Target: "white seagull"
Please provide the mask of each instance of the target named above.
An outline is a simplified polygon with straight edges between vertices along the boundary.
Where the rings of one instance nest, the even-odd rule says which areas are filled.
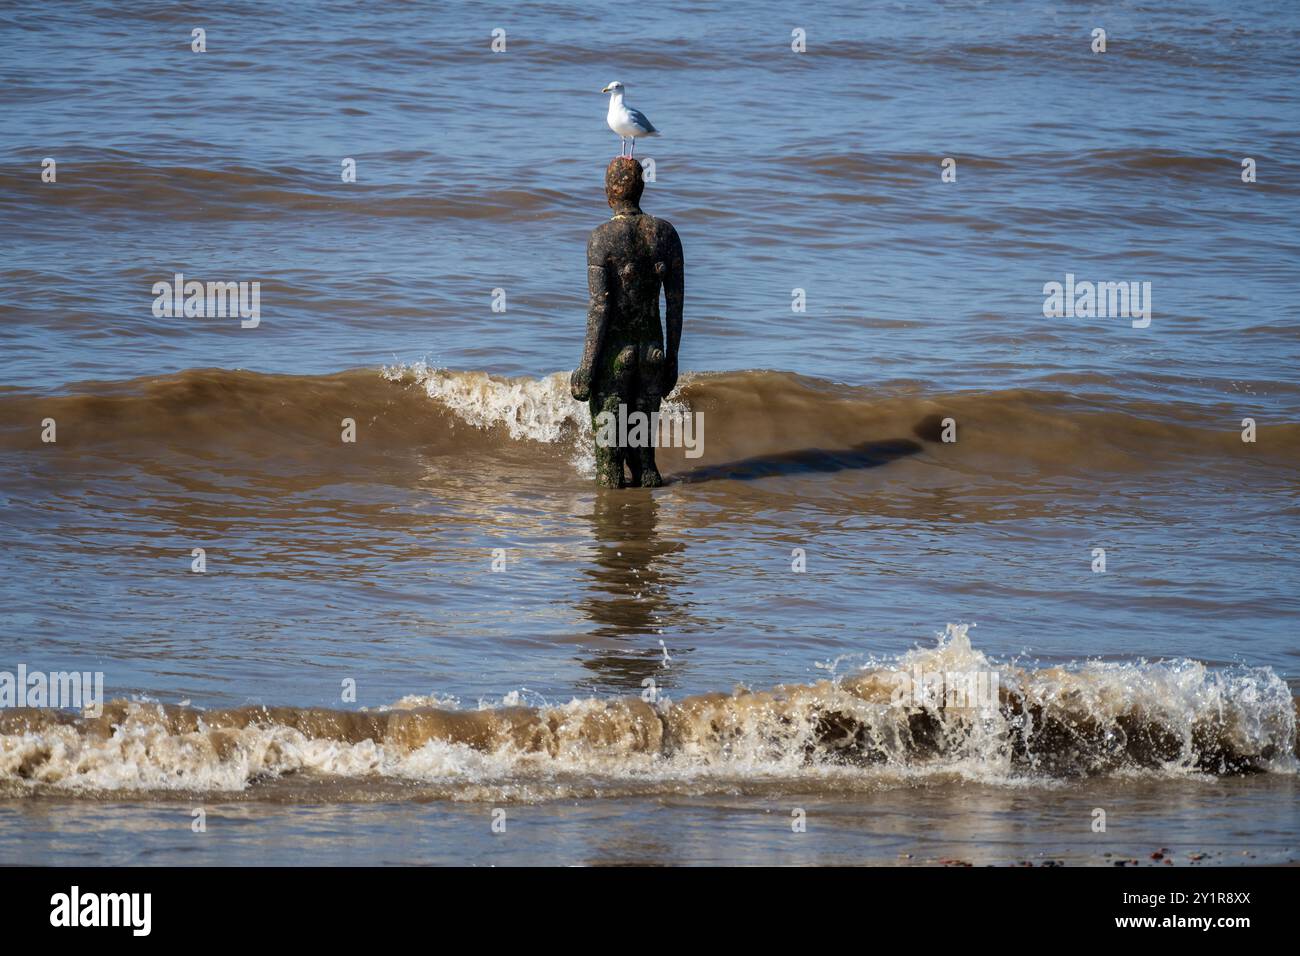
[[[643,113],[626,105],[624,99],[624,85],[618,81],[613,81],[600,92],[611,94],[607,116],[607,124],[621,139],[620,157],[625,153],[627,138],[632,137],[631,155],[634,156],[636,138],[644,136],[654,136],[659,132]]]

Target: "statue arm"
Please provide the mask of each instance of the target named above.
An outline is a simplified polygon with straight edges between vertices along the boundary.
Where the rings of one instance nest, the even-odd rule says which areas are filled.
[[[609,284],[604,258],[597,245],[597,238],[594,234],[588,244],[588,265],[589,305],[587,319],[587,330],[583,356],[578,368],[572,373],[570,386],[573,397],[581,402],[589,399],[592,373],[598,362],[608,328],[609,314]]]
[[[662,389],[665,396],[675,386],[678,375],[678,354],[683,322],[684,288],[684,263],[681,243],[677,233],[670,225],[666,237],[666,255],[667,269],[663,281],[666,304],[666,366]]]

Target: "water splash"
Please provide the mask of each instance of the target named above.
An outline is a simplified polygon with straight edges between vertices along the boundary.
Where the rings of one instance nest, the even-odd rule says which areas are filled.
[[[444,697],[407,697],[387,709],[368,711],[254,707],[209,711],[133,701],[111,701],[98,719],[49,710],[0,711],[0,793],[112,791],[253,791],[266,780],[286,781],[303,772],[332,778],[414,780],[446,787],[451,798],[525,789],[539,798],[564,792],[578,778],[594,794],[619,785],[710,793],[759,780],[806,789],[871,787],[937,776],[1009,785],[1138,772],[1158,777],[1256,772],[1296,773],[1296,708],[1284,682],[1268,668],[1211,669],[1196,661],[1114,663],[1087,661],[1073,666],[1032,669],[995,662],[971,645],[966,625],[950,625],[936,643],[828,680],[667,700],[578,698],[565,703],[524,705],[522,692],[467,710]],[[992,706],[963,706],[941,699],[918,702],[898,692],[900,674],[977,672],[983,668],[998,676]]]

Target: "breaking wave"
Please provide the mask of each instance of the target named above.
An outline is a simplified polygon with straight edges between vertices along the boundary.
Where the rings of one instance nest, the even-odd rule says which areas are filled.
[[[1269,668],[1212,669],[1194,661],[1108,663],[1092,661],[1068,667],[1029,668],[992,661],[971,645],[965,625],[949,626],[936,645],[817,682],[661,700],[580,698],[560,705],[518,706],[514,699],[464,710],[439,699],[409,698],[377,712],[259,706],[220,710],[126,701],[111,702],[95,717],[54,710],[17,709],[0,712],[0,793],[245,792],[255,798],[277,784],[311,791],[311,781],[399,781],[428,786],[450,799],[488,799],[503,793],[540,797],[639,791],[714,792],[757,781],[805,790],[869,788],[941,776],[1009,785],[1128,773],[1167,777],[1296,771],[1296,706],[1284,682]],[[987,698],[915,693],[906,683],[921,674],[945,676],[982,674]]]

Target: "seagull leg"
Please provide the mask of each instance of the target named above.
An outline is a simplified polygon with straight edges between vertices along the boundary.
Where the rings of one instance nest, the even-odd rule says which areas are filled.
[[[635,147],[636,137],[632,137],[631,157],[634,158],[635,151]]]

